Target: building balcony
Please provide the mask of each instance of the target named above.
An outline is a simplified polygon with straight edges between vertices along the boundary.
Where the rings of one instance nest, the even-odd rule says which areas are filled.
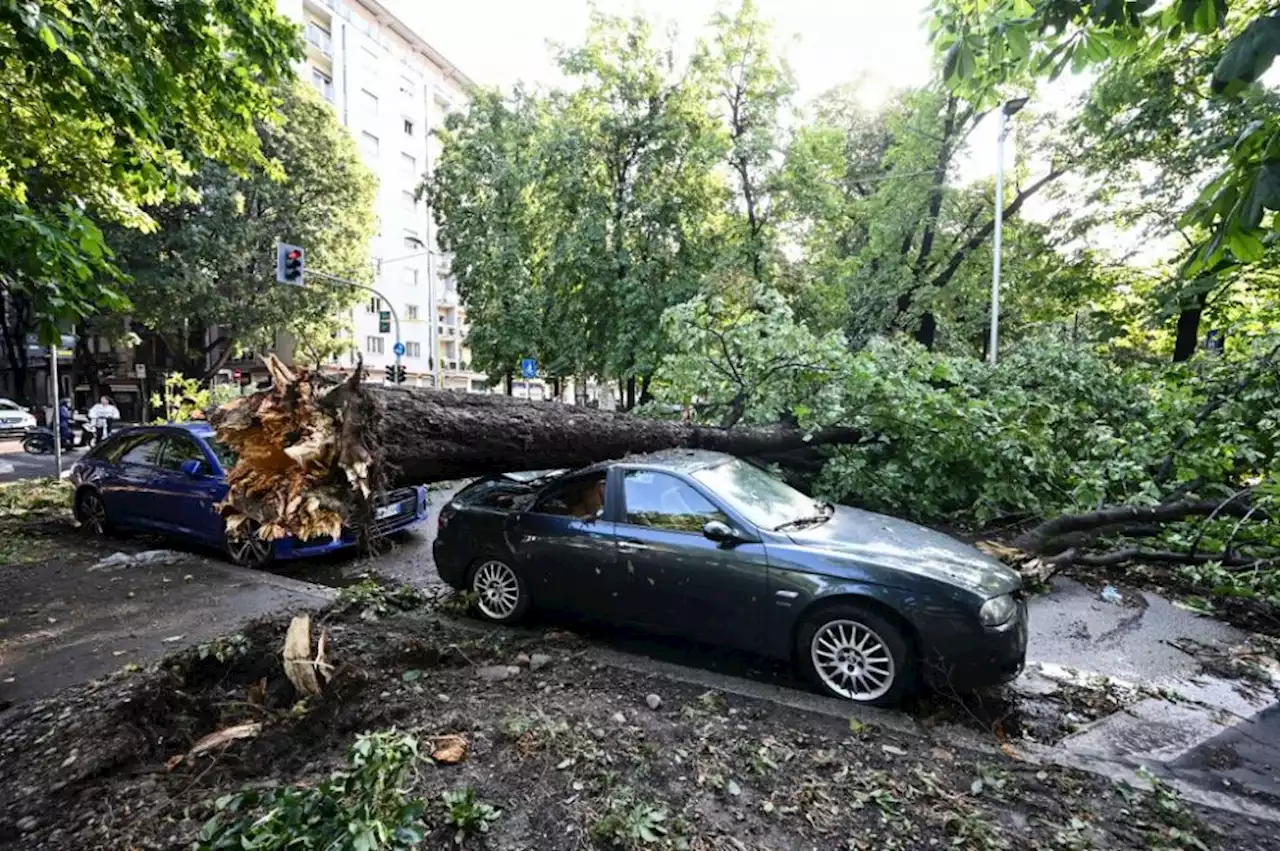
[[[456,306],[459,302],[457,291],[446,290],[438,294],[438,302],[441,304],[451,306]]]
[[[332,44],[332,38],[330,33],[313,23],[308,22],[305,29],[305,39],[309,49],[313,49],[329,60],[333,55]]]

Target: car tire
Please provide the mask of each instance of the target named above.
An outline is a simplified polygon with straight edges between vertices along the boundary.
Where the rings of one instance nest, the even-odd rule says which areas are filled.
[[[861,704],[880,707],[897,705],[910,693],[916,681],[916,657],[901,627],[867,607],[852,603],[841,603],[823,608],[806,618],[798,633],[795,650],[797,662],[809,680],[825,694]]]
[[[252,522],[244,527],[247,531],[244,537],[233,538],[226,535],[225,548],[231,561],[239,566],[251,569],[264,569],[274,561],[274,542],[261,539],[257,535],[259,524]]]
[[[107,516],[105,504],[100,493],[93,489],[86,489],[77,494],[73,507],[73,513],[77,521],[91,534],[97,537],[104,537],[113,530]]]
[[[475,608],[484,619],[492,622],[504,624],[516,623],[524,617],[532,603],[527,582],[505,559],[497,557],[487,557],[477,561],[470,570],[467,583],[468,592],[475,597]]]

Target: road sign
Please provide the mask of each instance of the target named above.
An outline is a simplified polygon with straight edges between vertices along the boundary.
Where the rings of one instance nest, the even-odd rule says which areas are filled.
[[[403,342],[397,341],[393,347],[393,353],[398,357],[403,357],[405,353],[406,348]]]
[[[379,333],[390,333],[391,325],[391,314],[389,310],[387,311],[379,311]]]
[[[1209,330],[1206,336],[1204,347],[1209,353],[1216,354],[1222,354],[1225,342],[1225,332],[1219,329]]]
[[[529,379],[536,377],[537,373],[537,361],[533,358],[523,358],[521,361],[521,373],[524,378]]]

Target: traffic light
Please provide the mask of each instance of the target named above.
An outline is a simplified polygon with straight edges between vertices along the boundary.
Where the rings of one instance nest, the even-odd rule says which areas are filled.
[[[295,245],[280,243],[277,247],[277,282],[300,286],[304,285],[305,257],[304,249]]]
[[[397,371],[396,376],[396,384],[403,384],[406,380],[406,368],[402,365],[398,365],[396,368]]]
[[[395,365],[390,364],[385,367],[386,383],[397,383],[397,371]]]
[[[390,333],[391,327],[391,314],[389,310],[379,311],[379,333],[384,334]]]

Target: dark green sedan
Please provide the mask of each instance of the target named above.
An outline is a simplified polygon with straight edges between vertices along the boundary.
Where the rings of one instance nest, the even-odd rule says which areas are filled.
[[[479,613],[497,623],[515,622],[536,605],[794,661],[822,691],[873,706],[895,704],[921,681],[960,691],[1009,681],[1023,669],[1027,639],[1027,614],[1018,574],[961,541],[912,523],[857,509],[818,503],[753,464],[720,453],[673,451],[600,464],[576,471],[489,477],[466,486],[439,514],[434,554],[439,575],[451,586],[474,593]]]

